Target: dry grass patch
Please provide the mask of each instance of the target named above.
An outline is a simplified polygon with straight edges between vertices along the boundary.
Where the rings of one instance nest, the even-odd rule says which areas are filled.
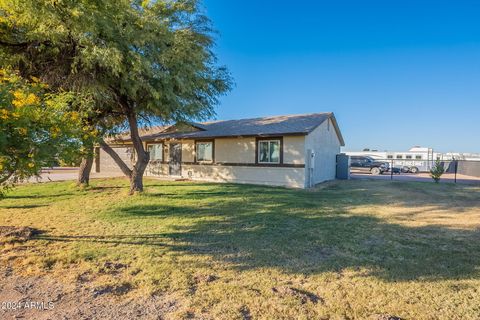
[[[127,197],[126,181],[120,179],[96,180],[90,189],[80,191],[68,182],[21,186],[0,202],[0,225],[33,227],[44,232],[27,241],[1,244],[1,264],[15,276],[48,278],[74,286],[65,290],[65,297],[83,289],[90,303],[109,297],[120,304],[129,301],[137,302],[146,297],[160,306],[156,313],[167,319],[195,318],[214,319],[383,319],[391,317],[406,319],[478,319],[480,312],[480,188],[460,185],[374,181],[351,181],[332,183],[312,191],[268,187],[147,180],[145,194]],[[155,314],[146,311],[145,318]]]

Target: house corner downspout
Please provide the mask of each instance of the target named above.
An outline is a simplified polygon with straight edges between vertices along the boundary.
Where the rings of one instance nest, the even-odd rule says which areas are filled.
[[[311,149],[307,149],[307,173],[306,171],[307,177],[306,181],[307,179],[306,188],[310,188],[314,187],[314,177],[315,157],[315,152]]]

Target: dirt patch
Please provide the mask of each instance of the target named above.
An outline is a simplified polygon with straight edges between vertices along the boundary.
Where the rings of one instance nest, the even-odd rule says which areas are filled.
[[[87,283],[76,282],[64,283],[47,276],[21,276],[14,273],[10,267],[0,266],[0,297],[5,301],[16,303],[14,308],[0,308],[0,319],[34,319],[38,320],[57,319],[71,320],[82,319],[112,319],[119,320],[142,319],[164,319],[179,309],[180,305],[176,296],[160,295],[131,298],[122,295],[121,300],[118,295],[132,289],[130,284],[124,284],[116,286],[98,288],[96,297],[92,294],[92,290]]]
[[[101,296],[99,295],[112,294],[118,296],[123,295],[127,293],[133,289],[132,285],[128,283],[123,283],[123,284],[116,286],[109,285],[100,287],[93,290],[93,296],[96,297]]]
[[[209,274],[205,275],[201,274],[203,275],[195,275],[193,279],[196,284],[205,283],[209,283],[215,281],[219,279],[216,275]]]
[[[89,272],[85,272],[80,274],[76,277],[77,282],[82,283],[86,283],[90,281],[92,277],[90,273]]]
[[[252,318],[249,308],[246,306],[242,306],[239,310],[239,311],[241,315],[243,320],[251,320]]]
[[[395,316],[387,314],[379,314],[381,315],[376,314],[378,315],[374,315],[370,318],[373,320],[403,320],[402,318]]]
[[[292,287],[275,287],[271,289],[273,290],[272,291],[281,297],[284,297],[291,296],[299,299],[302,304],[309,302],[316,304],[320,302],[320,303],[324,304],[324,300],[320,297],[310,292]]]
[[[123,270],[129,267],[127,266],[129,265],[125,264],[107,261],[107,262],[103,263],[105,264],[101,267],[99,271],[100,273],[109,274],[115,274],[119,273]]]
[[[0,226],[0,242],[13,242],[17,241],[19,242],[26,241],[37,235],[41,233],[41,231],[37,229],[28,227],[3,226]]]
[[[217,280],[219,279],[219,277],[215,275],[209,274],[199,274],[194,276],[191,282],[189,290],[190,294],[195,294],[197,290],[199,285],[203,284],[207,284]]]

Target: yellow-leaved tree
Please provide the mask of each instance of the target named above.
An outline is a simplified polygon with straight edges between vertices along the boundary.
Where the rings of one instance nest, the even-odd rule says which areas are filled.
[[[76,112],[71,111],[70,106],[72,99],[72,95],[68,93],[50,94],[46,92],[47,86],[34,77],[28,80],[22,78],[15,72],[0,68],[0,194],[3,195],[4,190],[17,182],[39,174],[42,167],[50,166],[56,162],[60,156],[67,158],[76,154],[81,146],[80,137],[82,132],[80,118]]]

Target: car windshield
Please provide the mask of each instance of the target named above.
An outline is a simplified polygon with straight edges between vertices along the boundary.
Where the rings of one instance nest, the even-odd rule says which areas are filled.
[[[373,162],[376,160],[371,157],[365,157],[368,162]]]

